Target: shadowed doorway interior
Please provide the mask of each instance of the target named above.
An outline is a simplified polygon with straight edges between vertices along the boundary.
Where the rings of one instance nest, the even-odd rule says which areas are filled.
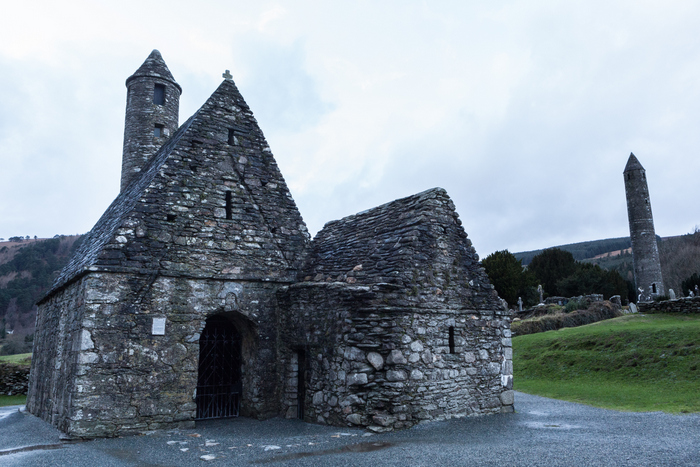
[[[196,393],[197,415],[197,420],[217,418],[236,417],[239,413],[241,388],[241,339],[240,334],[236,328],[229,320],[222,316],[216,315],[207,319],[205,327],[200,338],[200,350],[198,372],[198,380]]]

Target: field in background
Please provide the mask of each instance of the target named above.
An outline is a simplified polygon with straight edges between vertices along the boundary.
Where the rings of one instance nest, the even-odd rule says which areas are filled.
[[[629,411],[661,411],[673,413],[700,412],[700,316],[649,314],[645,315],[629,315],[584,326],[515,337],[513,341],[514,357],[514,388],[523,392],[601,407]]]
[[[0,363],[5,363],[24,364],[28,365],[31,363],[31,359],[32,353],[24,353],[22,354],[8,355],[0,356]]]

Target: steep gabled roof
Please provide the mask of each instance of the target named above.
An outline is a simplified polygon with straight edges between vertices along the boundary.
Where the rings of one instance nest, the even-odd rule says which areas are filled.
[[[635,170],[644,170],[643,166],[641,164],[634,154],[630,153],[626,166],[623,172],[624,173]]]
[[[306,277],[316,280],[343,280],[347,276],[356,278],[351,283],[371,283],[388,282],[409,285],[415,282],[417,276],[446,272],[456,266],[459,271],[468,273],[471,279],[488,282],[478,262],[478,257],[466,235],[451,200],[443,188],[434,188],[345,218],[327,223],[312,241],[312,247],[305,269]]]
[[[49,295],[89,271],[132,272],[186,276],[291,281],[295,279],[309,240],[305,225],[254,117],[232,80],[225,80],[200,109],[183,125],[147,163],[136,180],[121,192],[83,241],[74,256],[55,281]]]

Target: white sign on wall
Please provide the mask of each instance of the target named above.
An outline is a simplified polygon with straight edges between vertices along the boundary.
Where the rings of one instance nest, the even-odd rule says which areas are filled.
[[[154,316],[152,323],[152,335],[165,335],[165,328],[166,318],[155,318]]]

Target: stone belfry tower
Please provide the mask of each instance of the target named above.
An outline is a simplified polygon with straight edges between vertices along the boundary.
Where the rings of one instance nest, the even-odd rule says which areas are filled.
[[[662,278],[658,248],[656,238],[645,170],[633,153],[631,153],[623,173],[624,177],[631,242],[633,255],[635,278],[638,296],[641,301],[650,301],[653,297],[665,294]]]
[[[182,90],[173,77],[158,50],[153,50],[136,72],[126,80],[127,98],[120,192],[124,190],[134,179],[151,156],[155,154],[171,134],[178,128],[179,100]]]

